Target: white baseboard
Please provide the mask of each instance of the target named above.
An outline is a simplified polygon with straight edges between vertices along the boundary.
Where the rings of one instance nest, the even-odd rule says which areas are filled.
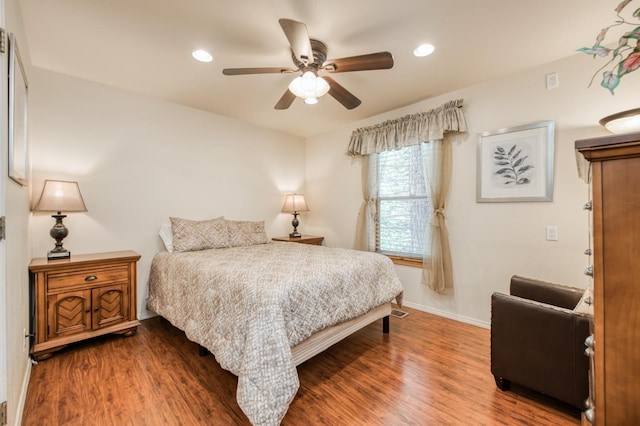
[[[140,313],[138,316],[138,318],[140,321],[145,320],[156,317],[158,315],[153,313],[147,312],[144,313]]]
[[[14,426],[19,426],[22,424],[22,420],[26,399],[30,379],[32,364],[31,357],[27,357],[27,365],[22,385],[20,394],[18,400],[18,405],[16,408],[16,416]]]
[[[482,321],[472,318],[459,315],[446,311],[409,302],[403,302],[403,306],[405,306],[425,312],[457,321],[469,324],[483,328],[490,329],[490,323]]]
[[[149,310],[144,309],[140,312],[138,312],[138,320],[145,320],[156,317],[159,315],[154,312]]]

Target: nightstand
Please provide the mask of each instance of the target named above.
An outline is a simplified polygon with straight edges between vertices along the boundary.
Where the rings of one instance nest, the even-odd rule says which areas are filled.
[[[41,360],[50,357],[52,353],[63,348],[69,344],[105,334],[116,333],[129,336],[135,334],[137,327],[140,323],[137,319],[136,288],[136,265],[141,256],[133,251],[114,252],[80,255],[74,255],[70,259],[50,260],[43,258],[33,259],[29,265],[31,293],[31,332],[34,336],[32,354],[35,359]]]
[[[275,241],[291,242],[307,244],[316,245],[322,245],[324,237],[313,236],[307,235],[303,235],[300,237],[295,238],[293,237],[275,237],[271,239]]]

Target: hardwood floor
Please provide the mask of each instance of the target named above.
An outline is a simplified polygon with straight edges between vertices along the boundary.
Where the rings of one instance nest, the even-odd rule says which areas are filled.
[[[282,423],[286,425],[532,425],[542,426],[579,425],[578,415],[559,403],[515,386],[512,392],[503,392],[496,388],[490,369],[490,346],[488,330],[405,308],[411,314],[403,319],[391,317],[390,335],[383,335],[381,319],[299,366],[300,388]],[[74,345],[33,366],[24,410],[23,425],[249,425],[248,420],[235,402],[236,376],[220,368],[212,355],[199,357],[197,346],[166,321],[156,317],[143,322],[133,337],[107,336]]]

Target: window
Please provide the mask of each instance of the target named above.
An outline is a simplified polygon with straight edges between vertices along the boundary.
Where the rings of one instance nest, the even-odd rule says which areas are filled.
[[[425,164],[431,154],[431,144],[423,143],[393,151],[387,151],[379,154],[377,167],[378,179],[378,222],[376,228],[376,251],[395,257],[413,259],[413,264],[420,263],[425,253],[425,246],[428,237],[426,231],[431,215],[432,209],[425,180]]]

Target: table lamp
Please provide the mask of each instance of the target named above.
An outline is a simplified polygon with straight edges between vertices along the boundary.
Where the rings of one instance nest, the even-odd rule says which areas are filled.
[[[288,213],[292,213],[294,217],[292,221],[293,232],[289,234],[289,237],[294,238],[299,238],[302,236],[297,230],[298,225],[299,227],[299,222],[297,218],[299,212],[305,211],[309,211],[308,207],[302,194],[287,194],[285,200],[284,204],[281,212]]]
[[[85,205],[77,182],[50,180],[45,180],[44,186],[39,200],[33,210],[36,211],[52,211],[57,213],[52,215],[56,222],[50,231],[50,236],[56,240],[55,246],[47,255],[48,260],[57,259],[66,259],[70,258],[70,252],[63,247],[62,241],[68,234],[68,229],[63,225],[63,220],[66,216],[61,212],[86,212],[87,209]]]

